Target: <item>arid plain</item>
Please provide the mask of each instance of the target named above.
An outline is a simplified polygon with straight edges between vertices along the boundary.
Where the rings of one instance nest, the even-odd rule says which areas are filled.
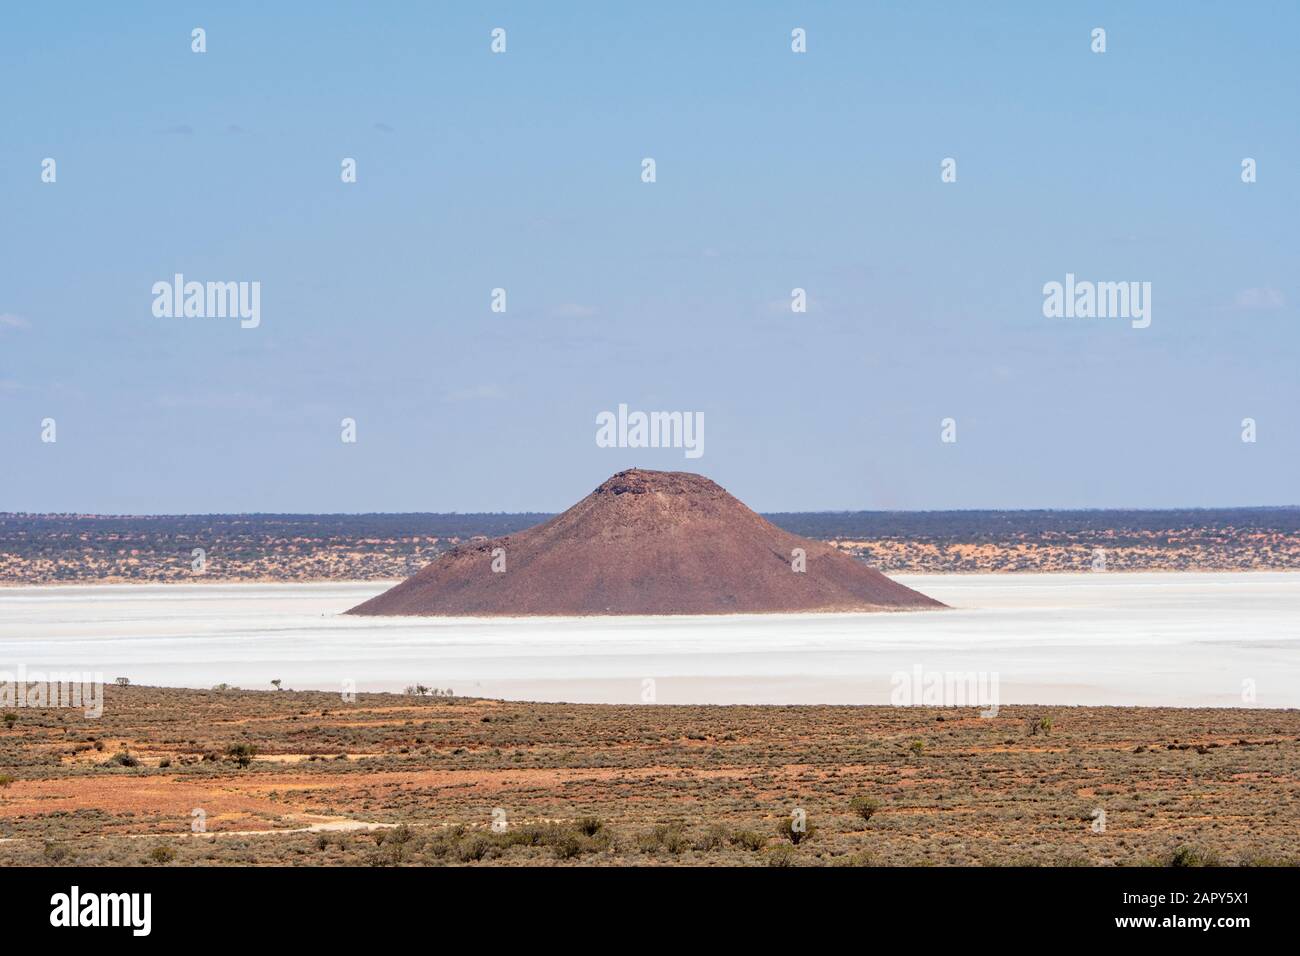
[[[604,704],[517,702],[469,697],[475,682],[450,671],[458,655],[411,673],[452,686],[403,694],[241,689],[211,684],[244,677],[210,676],[191,690],[140,685],[172,682],[110,653],[102,716],[90,720],[72,708],[0,707],[0,865],[1017,865],[1294,865],[1300,862],[1300,710],[1277,709],[1279,669],[1265,665],[1290,646],[1280,639],[1222,673],[1223,692],[1240,698],[1243,677],[1260,680],[1262,706],[1096,707],[1005,705],[986,718],[977,707]],[[412,573],[450,547],[534,525],[541,515],[97,517],[0,515],[0,584],[10,612],[9,653],[35,664],[31,624],[44,600],[67,613],[44,653],[119,638],[133,653],[180,654],[169,633],[151,634],[121,588],[157,583],[379,581]],[[1300,568],[1300,510],[1238,509],[1221,512],[860,514],[771,516],[774,522],[890,571],[944,573],[1089,570],[1162,572],[1210,594],[1215,572],[1255,584]],[[208,647],[204,677],[235,661],[290,688],[304,676],[278,648],[294,635],[243,620],[244,638],[266,643],[274,664],[239,642]],[[75,587],[125,581],[103,593],[114,609],[81,610]],[[1249,601],[1233,626],[1250,631],[1269,602]],[[960,608],[915,618],[961,631]],[[1170,650],[1168,681],[1200,658]],[[1201,651],[1227,654],[1236,645],[1200,640]],[[911,615],[878,619],[880,629],[910,623]],[[406,682],[406,670],[388,668],[389,687]],[[361,641],[354,653],[382,658],[381,649]],[[386,627],[399,642],[417,623]],[[909,661],[924,649],[900,639]],[[957,590],[946,603],[977,606]],[[1155,573],[1142,586],[1165,591]],[[1032,583],[1011,572],[997,578]]]
[[[337,693],[109,687],[98,721],[67,710],[20,709],[0,735],[0,864],[224,865],[666,865],[1293,865],[1300,862],[1300,713],[1295,710],[1005,707],[991,719],[971,708],[622,706],[518,703],[427,695],[362,694],[347,703]],[[792,840],[789,823],[796,810],[806,814],[807,830]]]

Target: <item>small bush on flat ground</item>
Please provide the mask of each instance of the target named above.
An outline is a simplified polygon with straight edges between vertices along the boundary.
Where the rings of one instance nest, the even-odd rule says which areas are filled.
[[[1175,850],[1168,858],[1165,865],[1171,867],[1179,868],[1184,867],[1211,867],[1223,865],[1216,853],[1191,846],[1182,846]]]
[[[779,845],[771,848],[764,853],[767,865],[775,867],[787,867],[796,865],[796,852],[791,846]]]
[[[777,833],[793,845],[797,845],[810,839],[817,830],[812,823],[804,819],[801,826],[797,826],[793,818],[788,817],[781,820],[777,826]]]
[[[653,853],[662,850],[674,855],[679,854],[689,848],[690,842],[683,828],[677,824],[663,824],[655,826],[650,832],[641,835],[638,839],[638,846],[644,852]]]
[[[869,821],[871,818],[880,807],[880,801],[870,796],[862,795],[853,798],[850,802],[850,809],[865,821]]]

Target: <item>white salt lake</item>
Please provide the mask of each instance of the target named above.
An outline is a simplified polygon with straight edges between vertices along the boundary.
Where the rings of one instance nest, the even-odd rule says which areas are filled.
[[[897,575],[897,579],[952,606],[950,610],[880,614],[488,619],[346,617],[339,613],[387,588],[392,582],[44,586],[0,587],[0,671],[89,671],[142,684],[207,688],[219,683],[264,690],[278,677],[285,688],[339,690],[350,680],[357,690],[397,690],[416,683],[469,695],[523,700],[638,703],[651,687],[658,703],[888,704],[897,674],[952,672],[996,677],[1000,703],[1300,707],[1300,572],[1111,574]]]

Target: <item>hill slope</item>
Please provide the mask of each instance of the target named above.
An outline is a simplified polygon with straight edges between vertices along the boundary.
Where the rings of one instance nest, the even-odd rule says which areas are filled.
[[[938,602],[900,584],[827,545],[783,531],[742,504],[713,481],[691,473],[630,470],[615,475],[567,511],[531,529],[494,540],[463,545],[443,555],[409,579],[347,612],[362,615],[512,615],[697,614],[875,610],[943,607]],[[792,571],[793,552],[801,547],[806,554],[806,572]]]

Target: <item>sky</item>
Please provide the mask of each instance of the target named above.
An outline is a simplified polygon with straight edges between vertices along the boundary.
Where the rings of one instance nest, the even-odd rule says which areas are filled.
[[[557,511],[615,472],[631,466],[703,472],[759,511],[1300,505],[1299,187],[1300,8],[1288,1],[1222,8],[1200,3],[577,3],[193,4],[15,5],[0,36],[0,511],[111,513]],[[1121,318],[1046,318],[1043,287],[1072,273],[1080,280],[1151,283],[1149,327]],[[155,315],[153,286],[179,273],[193,281],[260,283],[260,324],[244,329],[238,319]],[[619,406],[703,415],[704,451],[598,446],[596,417]],[[792,289],[806,289],[807,312],[792,311]],[[1256,182],[1242,182],[1242,159],[1255,160]],[[506,289],[506,312],[491,311],[495,288]],[[806,53],[791,50],[794,29],[806,30]],[[206,53],[192,51],[194,28],[205,30]],[[491,51],[493,29],[505,30],[505,52]],[[341,181],[346,158],[356,160],[356,182]]]

